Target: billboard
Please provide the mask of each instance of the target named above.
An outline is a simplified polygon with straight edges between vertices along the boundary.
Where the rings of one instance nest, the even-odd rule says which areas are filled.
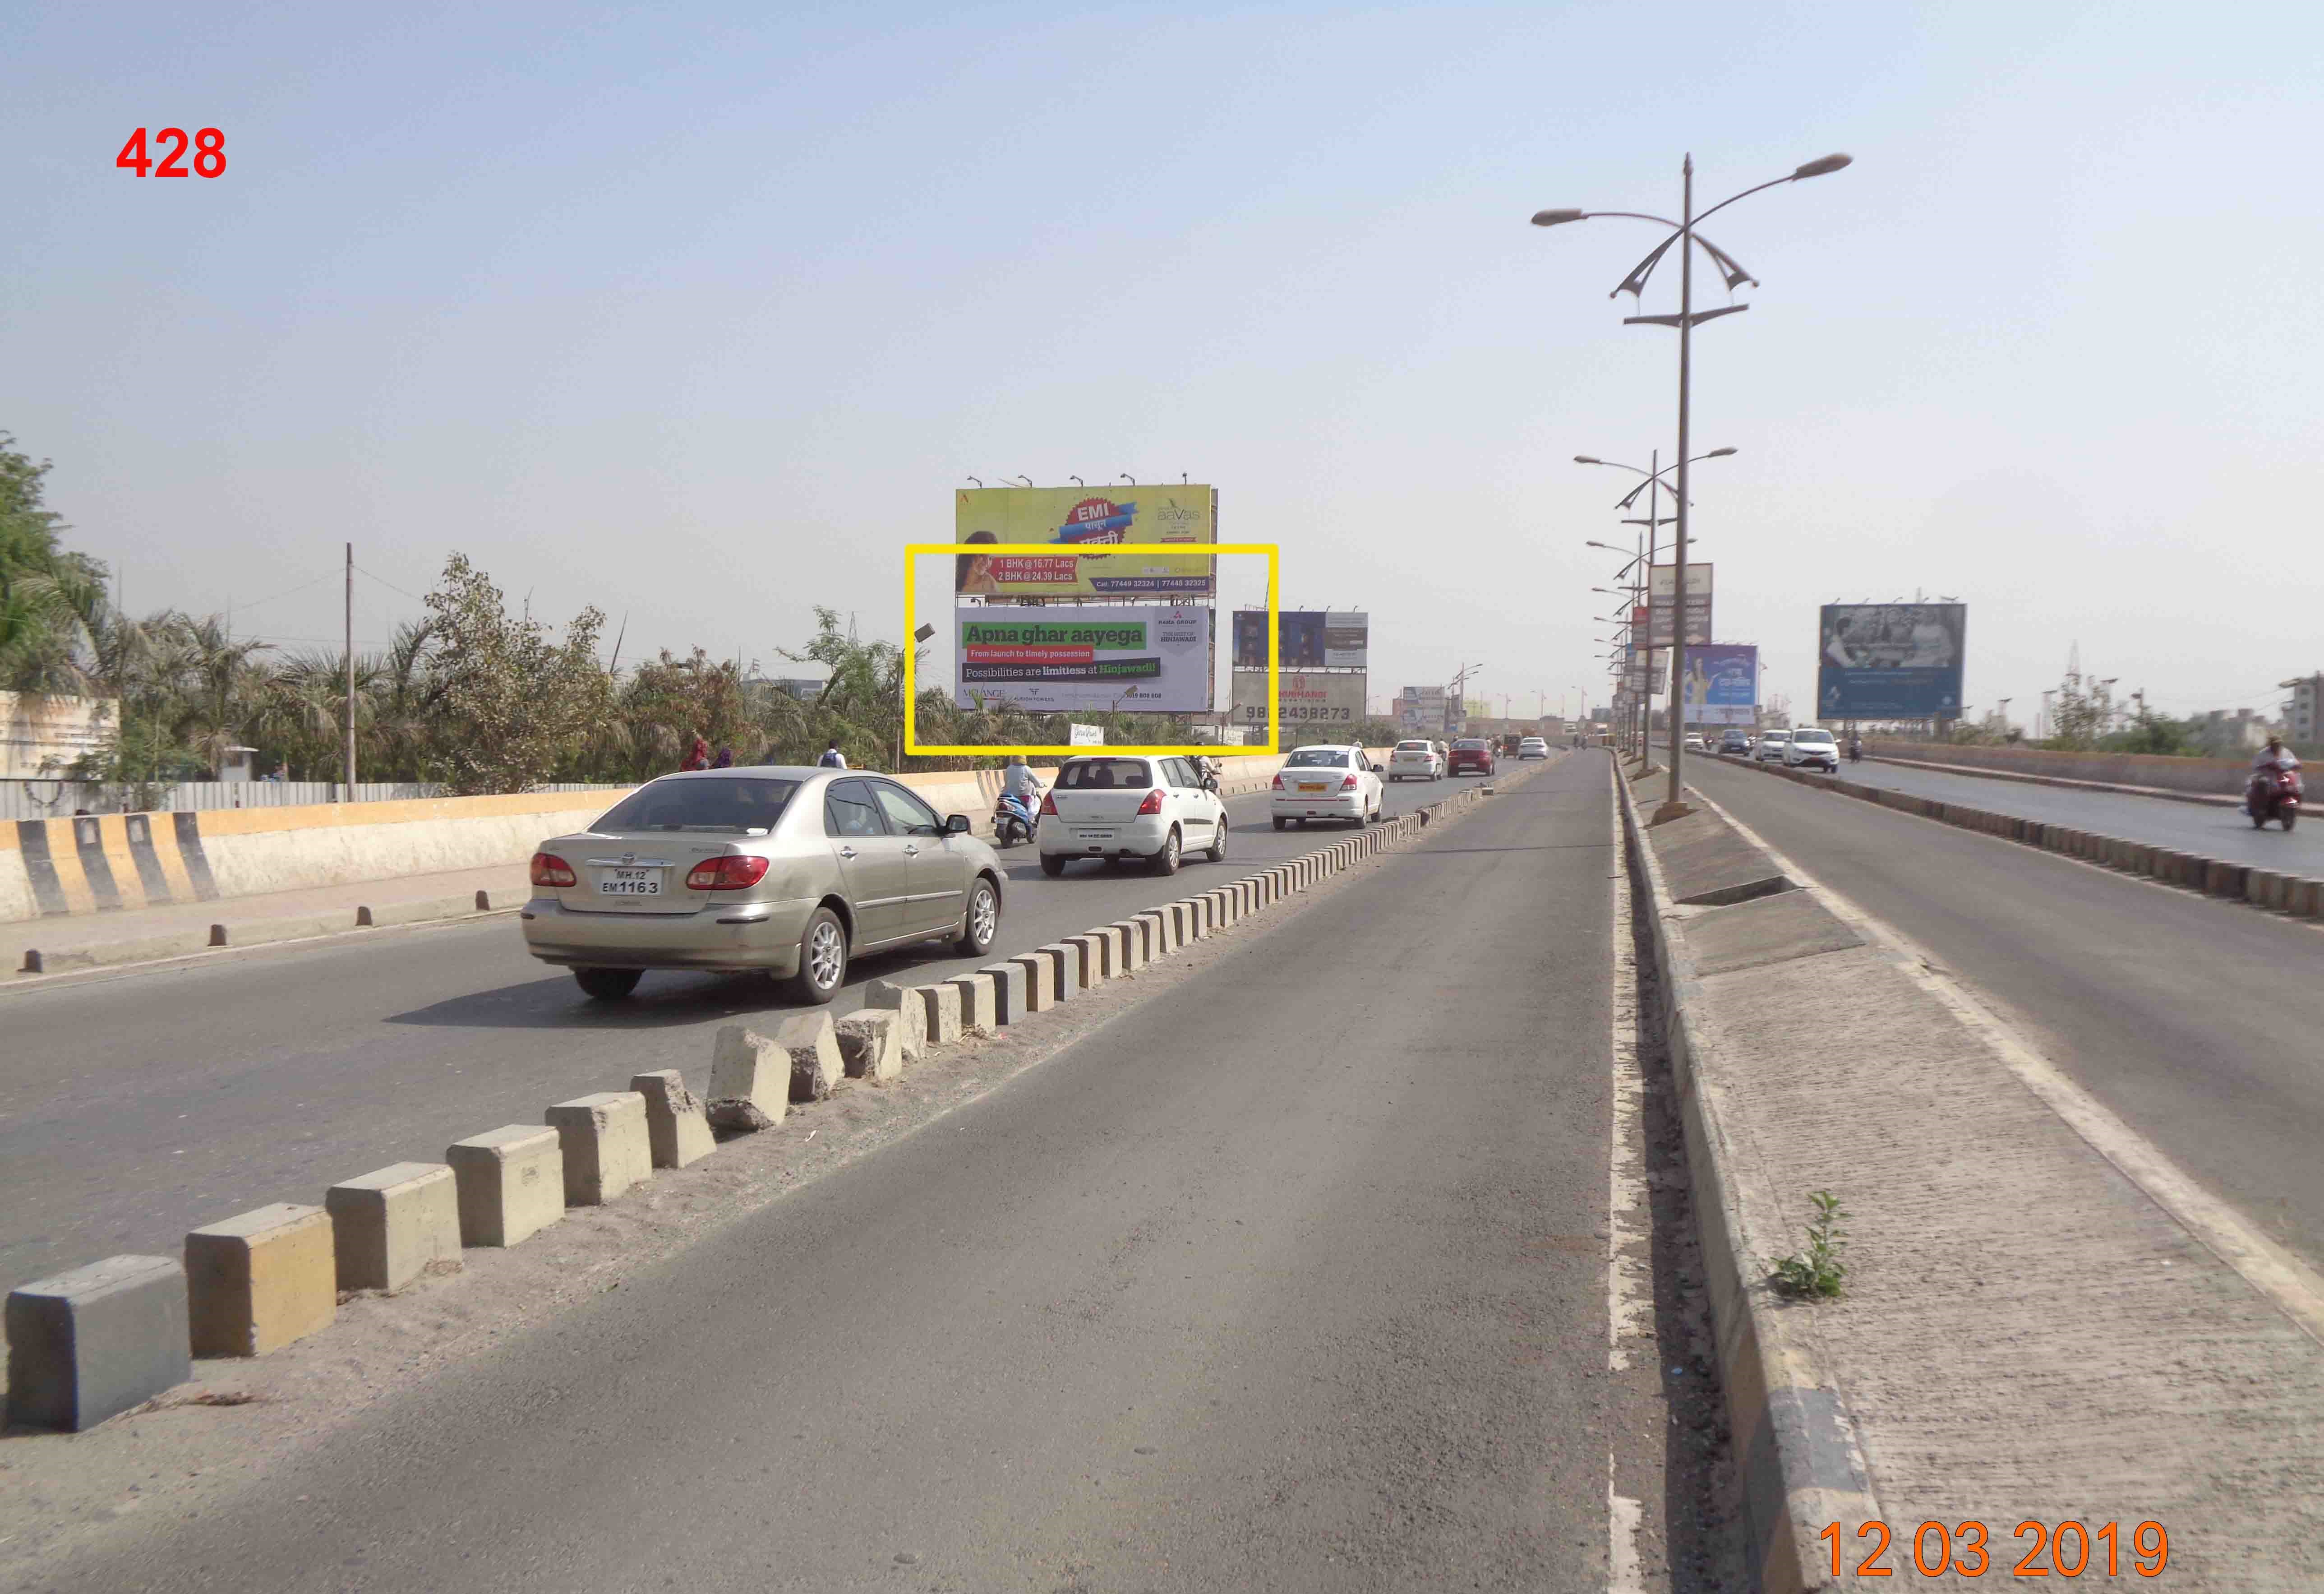
[[[1406,686],[1395,704],[1399,727],[1411,736],[1439,736],[1450,732],[1458,719],[1458,703],[1449,700],[1445,690],[1440,686],[1422,687]]]
[[[1279,666],[1286,669],[1337,668],[1364,669],[1368,664],[1368,615],[1360,612],[1281,611],[1278,616]],[[1268,665],[1265,610],[1238,610],[1234,616],[1234,663],[1237,668],[1264,670]]]
[[[1359,673],[1312,673],[1284,671],[1278,673],[1279,719],[1283,731],[1312,742],[1315,735],[1338,729],[1351,731],[1366,718],[1366,675]],[[1268,720],[1268,678],[1263,672],[1238,672],[1233,676],[1231,722],[1237,727],[1265,727]]]
[[[1047,605],[1032,607],[997,606],[958,608],[955,615],[955,701],[972,708],[976,698],[1007,702],[1029,711],[1209,712],[1213,707],[1210,608],[1128,606],[1088,607]]]
[[[1965,606],[1955,602],[1823,606],[1821,611],[1817,716],[1823,718],[1931,718],[1958,716],[1961,707]]]
[[[1106,543],[1215,543],[1215,492],[1206,485],[1118,487],[1095,492],[1084,487],[965,489],[955,492],[955,542],[962,543],[1045,544],[1057,547],[1056,555],[990,555],[964,551],[956,559],[955,590],[960,594],[990,597],[1185,598],[1214,595],[1213,559],[1206,553],[1110,556],[1102,551]]]
[[[1756,724],[1758,673],[1757,645],[1712,643],[1689,647],[1685,660],[1683,715],[1684,724],[1710,726],[1750,726]]]
[[[1713,587],[1713,565],[1690,561],[1687,572],[1686,642],[1689,646],[1709,643],[1712,634],[1711,604]],[[1672,609],[1675,590],[1675,565],[1656,565],[1650,568],[1649,601],[1651,644],[1661,648],[1673,643]]]

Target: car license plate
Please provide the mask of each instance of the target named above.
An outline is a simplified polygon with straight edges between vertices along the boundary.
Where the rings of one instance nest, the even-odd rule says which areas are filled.
[[[1116,839],[1116,833],[1109,829],[1082,829],[1075,832],[1076,839],[1084,841],[1109,841]]]
[[[1304,792],[1321,792],[1326,789],[1323,783],[1300,783],[1297,789]]]
[[[615,867],[601,871],[598,885],[599,894],[616,896],[655,896],[661,894],[663,872],[660,868],[630,867]]]

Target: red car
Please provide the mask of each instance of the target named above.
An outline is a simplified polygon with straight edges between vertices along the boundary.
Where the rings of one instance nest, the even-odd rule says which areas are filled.
[[[1470,773],[1489,775],[1495,774],[1496,759],[1490,742],[1480,738],[1455,740],[1452,745],[1448,773],[1454,775]]]

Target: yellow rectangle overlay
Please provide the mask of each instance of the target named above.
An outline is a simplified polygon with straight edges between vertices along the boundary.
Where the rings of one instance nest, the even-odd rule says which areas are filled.
[[[963,550],[959,542],[920,542],[907,545],[904,596],[905,751],[912,755],[992,757],[1085,756],[1095,751],[1148,755],[1256,755],[1279,753],[1278,642],[1277,635],[1279,543],[1212,543],[1202,546],[1202,554],[1265,557],[1268,646],[1268,740],[1262,748],[1240,744],[1085,747],[1069,745],[972,746],[923,744],[917,738],[917,610],[913,561],[925,556],[957,557]],[[1105,544],[1090,551],[1109,555],[1185,556],[1189,549],[1185,543]],[[1057,556],[1056,544],[980,544],[977,551],[995,555]]]

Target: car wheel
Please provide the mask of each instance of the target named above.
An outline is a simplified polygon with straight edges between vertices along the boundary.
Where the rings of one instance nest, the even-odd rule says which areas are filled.
[[[641,978],[642,970],[623,968],[580,968],[572,970],[575,979],[585,994],[592,999],[608,1001],[626,998],[632,993]]]
[[[1213,840],[1204,853],[1209,862],[1221,863],[1226,859],[1228,826],[1222,814],[1214,829]]]
[[[1288,821],[1286,818],[1278,816],[1272,819],[1273,829],[1279,833],[1286,829]]]
[[[973,882],[963,922],[963,934],[954,943],[954,950],[961,956],[980,957],[990,951],[996,939],[1000,914],[999,896],[991,880],[981,876]],[[1062,873],[1063,857],[1056,858],[1060,868],[1051,873]],[[1046,871],[1050,859],[1045,856],[1043,861]]]
[[[829,907],[818,907],[811,916],[800,939],[798,968],[788,983],[789,995],[803,1005],[822,1006],[833,1000],[844,980],[848,961],[848,939],[844,923]]]
[[[1149,859],[1149,872],[1154,876],[1167,877],[1176,874],[1179,866],[1181,840],[1178,831],[1174,828],[1167,835],[1163,845]]]
[[[1064,855],[1042,854],[1040,860],[1041,867],[1045,876],[1053,878],[1059,877],[1063,875],[1067,859]]]

